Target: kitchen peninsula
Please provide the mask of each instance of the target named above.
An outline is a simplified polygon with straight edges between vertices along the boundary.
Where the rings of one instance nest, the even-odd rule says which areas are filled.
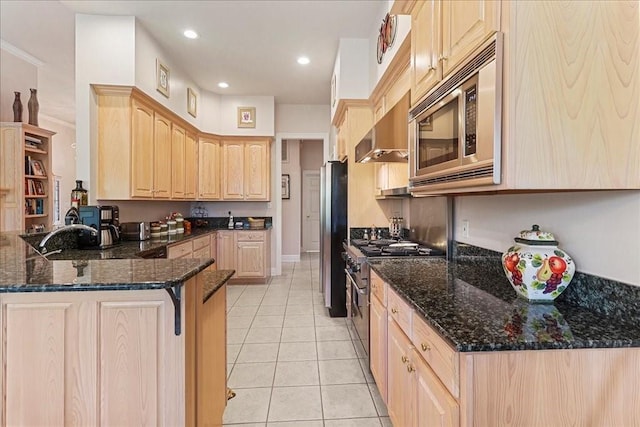
[[[226,402],[226,360],[225,347],[226,283],[234,270],[208,271],[214,259],[143,259],[131,256],[127,259],[77,259],[49,260],[39,254],[16,233],[0,233],[0,339],[3,362],[0,374],[0,388],[4,397],[0,406],[0,420],[3,425],[193,425],[197,419],[212,425],[220,425]]]

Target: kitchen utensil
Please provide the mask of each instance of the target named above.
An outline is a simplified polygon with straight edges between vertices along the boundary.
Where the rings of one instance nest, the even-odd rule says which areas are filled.
[[[508,249],[502,256],[502,263],[504,271],[510,283],[519,296],[534,302],[551,302],[565,290],[571,281],[575,272],[575,265],[571,257],[565,252],[558,248],[558,243],[552,233],[539,230],[539,225],[533,225],[531,230],[524,230],[514,239],[516,244]]]
[[[124,240],[140,241],[149,239],[151,236],[151,225],[147,222],[125,222],[121,224],[121,238]],[[159,236],[160,229],[159,224],[154,227],[156,233]]]

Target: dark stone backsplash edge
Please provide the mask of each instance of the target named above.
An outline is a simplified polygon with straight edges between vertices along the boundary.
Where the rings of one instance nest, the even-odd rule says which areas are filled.
[[[640,286],[637,286],[577,271],[574,276],[569,286],[555,301],[585,308],[605,316],[614,318],[624,323],[633,322],[640,322]],[[453,248],[453,258],[468,257],[501,257],[502,253],[495,251],[454,241]]]
[[[184,218],[190,221],[193,229],[194,227],[198,228],[221,229],[228,228],[229,217],[188,217]],[[253,216],[252,218],[257,219],[265,219],[265,228],[270,228],[272,225],[272,217]],[[234,216],[234,224],[237,222],[248,223],[248,217],[244,216]]]
[[[370,234],[371,227],[351,227],[349,230],[349,239],[363,239],[365,231]],[[390,233],[388,228],[382,227],[376,227],[376,230],[379,235],[378,237],[384,239],[390,239],[391,237]],[[401,238],[406,238],[409,234],[409,230],[404,228],[401,231]]]

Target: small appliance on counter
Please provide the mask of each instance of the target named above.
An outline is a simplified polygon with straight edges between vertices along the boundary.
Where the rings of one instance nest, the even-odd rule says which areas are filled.
[[[112,246],[116,244],[120,241],[119,226],[119,208],[116,206],[99,206],[79,206],[78,210],[80,223],[91,227],[99,231],[98,235],[93,235],[87,231],[79,231],[78,243],[80,248],[104,248]]]
[[[120,235],[122,240],[133,241],[141,241],[150,239],[151,235],[151,228],[149,222],[125,222],[120,225],[121,229]]]

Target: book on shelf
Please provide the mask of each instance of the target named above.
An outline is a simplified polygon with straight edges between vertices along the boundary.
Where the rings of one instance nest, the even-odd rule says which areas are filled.
[[[25,135],[25,142],[28,143],[38,145],[42,144],[43,141],[40,139],[34,136],[30,135]]]
[[[45,195],[44,191],[44,186],[42,182],[27,178],[26,180],[25,178],[25,195],[28,196],[41,195]]]
[[[25,215],[44,215],[44,199],[29,199],[25,201]]]
[[[30,156],[25,156],[25,175],[33,175],[32,171],[32,167],[31,158]]]

